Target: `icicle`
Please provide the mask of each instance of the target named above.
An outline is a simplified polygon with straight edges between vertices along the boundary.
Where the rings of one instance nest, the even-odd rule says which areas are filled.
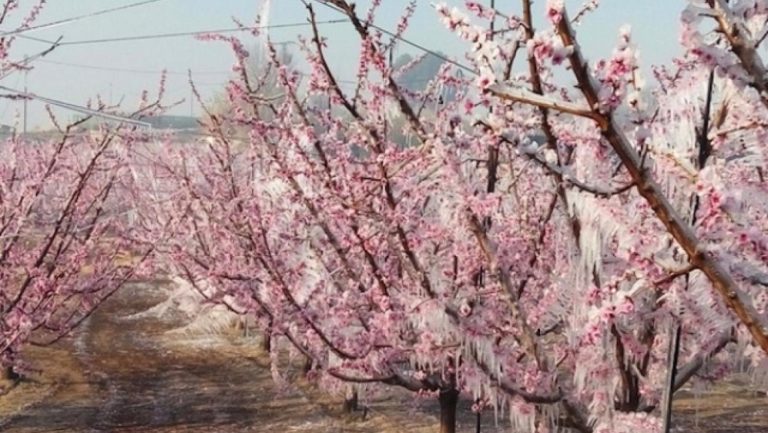
[[[518,399],[514,399],[510,404],[510,420],[512,425],[513,431],[535,432],[536,410],[535,406],[524,402]]]

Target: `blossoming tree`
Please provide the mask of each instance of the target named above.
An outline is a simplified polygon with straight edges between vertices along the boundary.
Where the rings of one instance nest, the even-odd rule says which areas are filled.
[[[132,198],[136,192],[132,172],[134,157],[132,150],[135,144],[147,140],[148,136],[135,125],[121,122],[103,125],[92,132],[82,127],[92,116],[62,127],[49,108],[50,120],[58,131],[42,137],[12,135],[2,141],[0,148],[0,362],[4,379],[15,375],[25,367],[19,354],[27,344],[47,345],[59,340],[89,316],[97,306],[130,280],[138,276],[148,263],[153,247],[144,239],[136,238],[129,223]],[[4,76],[28,68],[37,55],[24,62],[14,62],[8,54],[19,33],[30,27],[40,12],[45,1],[32,7],[16,32],[7,32],[0,39],[0,74]],[[114,118],[117,109],[96,101],[89,112]],[[19,6],[19,1],[5,1],[0,14],[0,22],[4,22]],[[150,114],[158,109],[159,105],[145,101],[133,117]],[[11,97],[26,98],[31,96],[25,94]]]
[[[558,0],[547,3],[545,22],[537,28],[530,0],[521,0],[518,13],[498,11],[468,0],[465,10],[436,5],[438,18],[468,44],[469,80],[457,76],[448,62],[425,91],[415,94],[397,85],[397,76],[410,66],[394,69],[387,59],[393,41],[402,36],[415,9],[412,1],[394,33],[386,33],[374,26],[379,1],[363,14],[345,0],[330,0],[323,3],[347,16],[361,43],[355,90],[343,91],[326,58],[326,44],[315,23],[313,5],[307,4],[314,35],[301,44],[312,73],[306,78],[281,63],[273,47],[270,51],[280,95],[263,93],[260,81],[244,73],[248,53],[236,38],[212,37],[230,43],[237,57],[236,76],[226,88],[234,113],[207,116],[211,137],[206,146],[184,151],[164,168],[175,182],[178,235],[172,248],[174,267],[212,301],[225,303],[238,313],[255,315],[266,330],[312,360],[315,373],[330,383],[385,384],[439,396],[442,432],[455,431],[456,398],[463,392],[478,404],[508,411],[517,429],[544,432],[561,426],[583,432],[658,431],[663,424],[658,415],[664,397],[698,375],[719,378],[744,354],[758,366],[764,363],[765,337],[765,208],[751,199],[765,194],[763,134],[765,110],[763,66],[756,48],[765,36],[766,2],[692,2],[682,18],[686,55],[670,66],[654,68],[655,86],[645,85],[628,28],[621,31],[614,54],[589,66],[576,41],[576,28],[598,4],[593,0],[571,16]],[[579,87],[553,79],[558,68],[569,69]],[[709,19],[723,37],[710,39],[700,28]],[[675,376],[666,375],[669,352],[679,353]],[[392,131],[394,117],[405,119],[405,131]],[[389,138],[407,134],[408,147]],[[312,95],[324,95],[327,103],[315,104]],[[232,137],[245,128],[248,136]]]

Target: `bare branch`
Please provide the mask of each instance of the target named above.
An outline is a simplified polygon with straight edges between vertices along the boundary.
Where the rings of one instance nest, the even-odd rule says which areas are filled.
[[[515,89],[509,86],[502,84],[493,84],[487,91],[495,96],[503,99],[561,112],[598,121],[599,117],[595,115],[593,111],[586,107],[564,101],[558,101],[552,98],[540,95],[536,93],[522,89]]]

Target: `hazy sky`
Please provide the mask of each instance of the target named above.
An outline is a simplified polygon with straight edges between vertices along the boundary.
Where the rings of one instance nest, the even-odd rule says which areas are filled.
[[[35,63],[26,80],[29,90],[40,95],[78,104],[97,94],[116,102],[122,97],[126,108],[134,107],[143,89],[155,91],[162,68],[169,70],[167,102],[186,98],[187,102],[174,110],[175,114],[199,113],[199,109],[190,105],[186,71],[191,70],[206,97],[210,97],[221,89],[229,74],[232,58],[229,48],[222,43],[202,42],[190,37],[137,41],[66,45],[58,48],[43,60]],[[60,37],[66,42],[161,33],[209,30],[233,27],[232,16],[247,24],[252,24],[264,0],[163,0],[156,3],[28,33],[29,36],[51,40]],[[631,24],[645,64],[666,62],[678,53],[678,17],[684,2],[680,0],[603,0],[599,11],[591,15],[578,33],[590,59],[608,55],[617,37],[618,28],[625,23]],[[406,37],[425,46],[461,57],[461,44],[439,24],[429,0],[418,0],[417,14]],[[357,40],[348,23],[324,25],[321,30],[329,39],[333,64],[341,78],[353,78],[356,61]],[[51,0],[36,24],[41,24],[131,3],[138,0]],[[306,18],[306,11],[300,0],[273,0],[270,19],[272,24],[302,23]],[[376,23],[390,29],[394,28],[407,0],[385,0]],[[34,54],[46,48],[45,44],[19,39],[12,52],[15,58]],[[21,103],[3,100],[0,104],[0,123],[12,123],[16,112],[21,112]],[[274,41],[295,40],[299,34],[307,34],[309,28],[272,29],[269,34]],[[30,126],[46,123],[42,104],[30,103]],[[24,87],[24,76],[18,73],[3,79],[3,85],[19,89]],[[338,14],[318,4],[316,8],[320,20],[339,18]],[[519,10],[518,0],[496,0],[500,10]],[[566,2],[572,10],[584,0],[570,0]],[[21,0],[22,8],[31,6],[33,0]],[[357,0],[361,10],[370,0]],[[415,52],[411,49],[400,48],[401,52]],[[546,1],[539,0],[538,11]],[[455,0],[449,4],[462,3]]]

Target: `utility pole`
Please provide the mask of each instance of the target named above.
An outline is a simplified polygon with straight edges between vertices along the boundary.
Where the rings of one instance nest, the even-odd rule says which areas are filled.
[[[495,13],[494,16],[491,21],[490,26],[491,35],[491,39],[493,39],[494,34],[495,30]],[[490,0],[490,5],[491,9],[495,11],[495,0]]]
[[[28,93],[28,76],[29,70],[26,66],[28,63],[28,58],[29,57],[25,56],[24,61],[25,68],[24,75],[24,88],[23,111],[23,135],[26,136],[28,128],[28,100],[29,102]]]

